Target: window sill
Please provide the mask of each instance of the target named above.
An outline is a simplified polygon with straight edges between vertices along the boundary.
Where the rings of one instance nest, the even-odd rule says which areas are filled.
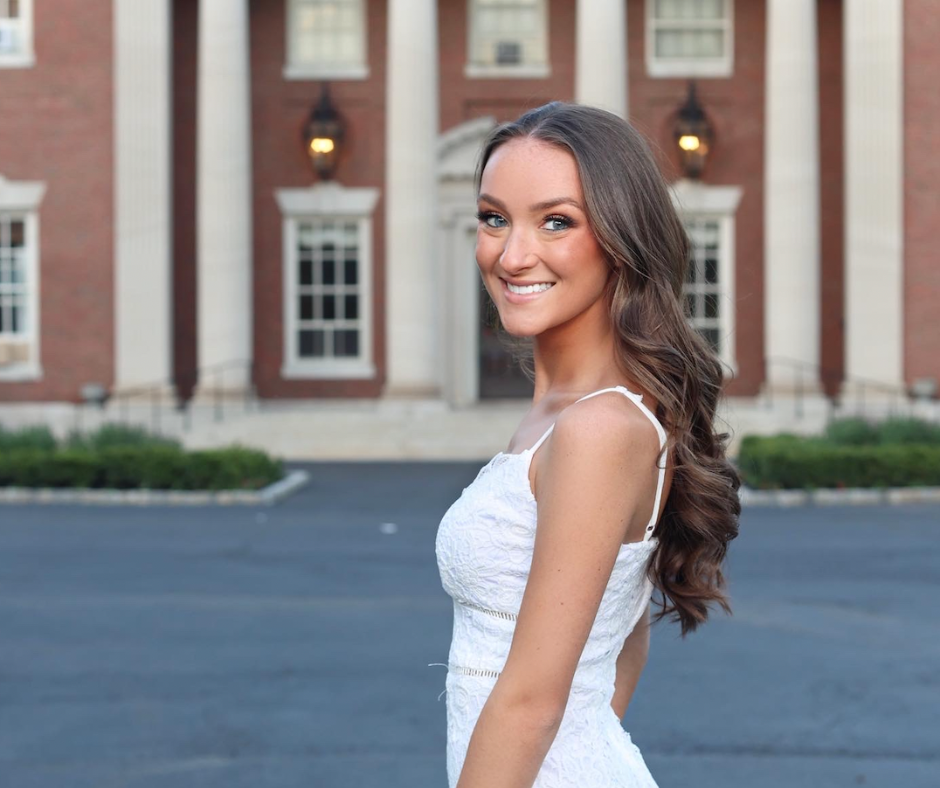
[[[733,74],[733,63],[730,59],[710,62],[691,59],[683,60],[647,60],[647,72],[650,77],[657,78],[730,78]]]
[[[525,64],[513,66],[497,65],[485,65],[469,63],[465,65],[464,74],[466,78],[499,79],[536,79],[547,78],[551,76],[551,69],[549,65]]]
[[[369,76],[369,70],[367,66],[344,66],[328,67],[290,64],[286,64],[283,68],[282,73],[284,79],[294,81],[312,81],[329,79],[334,80],[366,80]]]
[[[373,379],[376,375],[376,370],[374,364],[360,360],[351,360],[347,362],[335,360],[330,362],[294,362],[286,364],[281,368],[281,378],[286,379],[327,379],[331,380],[352,379]]]
[[[29,362],[31,363],[21,363],[6,365],[0,365],[0,382],[19,382],[39,380],[43,378],[43,372],[41,366],[37,363]]]
[[[35,57],[31,54],[21,54],[19,55],[0,55],[0,69],[31,68],[35,66]]]

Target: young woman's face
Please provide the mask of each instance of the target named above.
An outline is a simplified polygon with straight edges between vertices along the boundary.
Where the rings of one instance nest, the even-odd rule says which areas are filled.
[[[514,336],[535,336],[590,314],[606,315],[605,287],[610,270],[587,221],[582,190],[574,158],[567,150],[530,138],[518,138],[503,144],[494,151],[483,170],[478,201],[479,221],[475,256],[485,285],[499,312],[501,323]]]

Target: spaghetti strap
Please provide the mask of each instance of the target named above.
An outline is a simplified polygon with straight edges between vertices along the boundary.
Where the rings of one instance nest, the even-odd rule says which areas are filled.
[[[660,451],[661,458],[667,437],[666,432],[661,423],[647,406],[642,401],[643,395],[633,392],[622,386],[616,386],[595,391],[575,401],[579,402],[607,392],[616,391],[623,394],[635,404],[649,418],[656,430],[659,437]],[[662,466],[657,462],[658,473],[657,486],[652,515],[644,533],[643,542],[648,541],[654,532],[662,494],[666,467],[664,462]],[[548,434],[546,433],[536,446],[540,445]]]

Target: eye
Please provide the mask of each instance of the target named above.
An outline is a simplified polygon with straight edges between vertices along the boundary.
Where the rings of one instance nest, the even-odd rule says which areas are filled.
[[[557,232],[569,229],[574,223],[567,217],[559,215],[554,215],[546,218],[542,226],[550,231]]]
[[[491,211],[478,211],[477,216],[478,220],[483,223],[488,227],[495,229],[503,228],[506,224],[506,220],[499,214]]]

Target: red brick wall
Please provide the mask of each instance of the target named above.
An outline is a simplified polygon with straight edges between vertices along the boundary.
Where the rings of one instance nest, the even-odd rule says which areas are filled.
[[[302,128],[322,89],[321,81],[286,81],[281,74],[285,61],[286,0],[274,2],[251,1],[250,10],[252,85],[253,210],[254,222],[254,336],[255,380],[260,396],[273,398],[374,397],[380,394],[385,372],[385,339],[384,198],[379,198],[373,217],[373,352],[378,374],[374,381],[281,380],[280,371],[283,362],[284,324],[282,261],[282,218],[274,196],[275,189],[307,187],[316,181],[301,140]],[[345,151],[334,180],[348,187],[377,187],[384,192],[385,159],[386,11],[386,0],[369,0],[367,11],[368,24],[369,77],[364,80],[330,81],[331,100],[347,121]]]
[[[937,228],[940,221],[940,97],[936,82],[940,64],[937,42],[940,35],[940,18],[933,0],[906,0],[904,7],[904,179],[904,379],[909,383],[918,378],[930,376],[940,381],[940,321],[937,317],[937,305],[940,301],[940,266],[937,255]]]
[[[188,0],[173,0],[173,71],[172,76],[173,106],[173,372],[178,395],[188,399],[197,379],[196,253],[196,167],[197,60],[198,50],[198,4]]]
[[[54,0],[34,3],[34,35],[36,66],[26,69],[0,69],[0,173],[10,180],[45,181],[47,189],[39,210],[40,240],[40,361],[45,373],[39,382],[0,382],[0,401],[77,400],[82,383],[95,382],[110,386],[113,381],[113,227],[112,0]]]
[[[842,37],[842,0],[818,0],[819,58],[820,186],[821,274],[821,349],[822,382],[827,394],[837,395],[844,373],[844,166],[844,149]]]
[[[734,37],[734,69],[731,78],[697,79],[698,96],[715,129],[715,141],[702,180],[711,185],[735,185],[743,188],[743,194],[736,216],[736,250],[735,295],[737,306],[734,337],[738,376],[726,385],[725,393],[743,397],[756,394],[764,377],[764,347],[763,208],[764,171],[765,3],[744,1],[735,2]],[[687,95],[687,79],[647,77],[645,58],[645,1],[633,0],[628,5],[629,109],[631,120],[652,142],[668,180],[674,180],[680,171],[672,140],[672,125],[675,113]]]
[[[554,100],[571,101],[574,97],[575,35],[576,0],[549,0],[548,23],[550,76],[543,78],[512,79],[468,78],[464,74],[468,53],[468,13],[466,0],[439,0],[438,12],[440,66],[440,130],[444,132],[470,119],[490,115],[500,122],[515,118],[526,110]]]

